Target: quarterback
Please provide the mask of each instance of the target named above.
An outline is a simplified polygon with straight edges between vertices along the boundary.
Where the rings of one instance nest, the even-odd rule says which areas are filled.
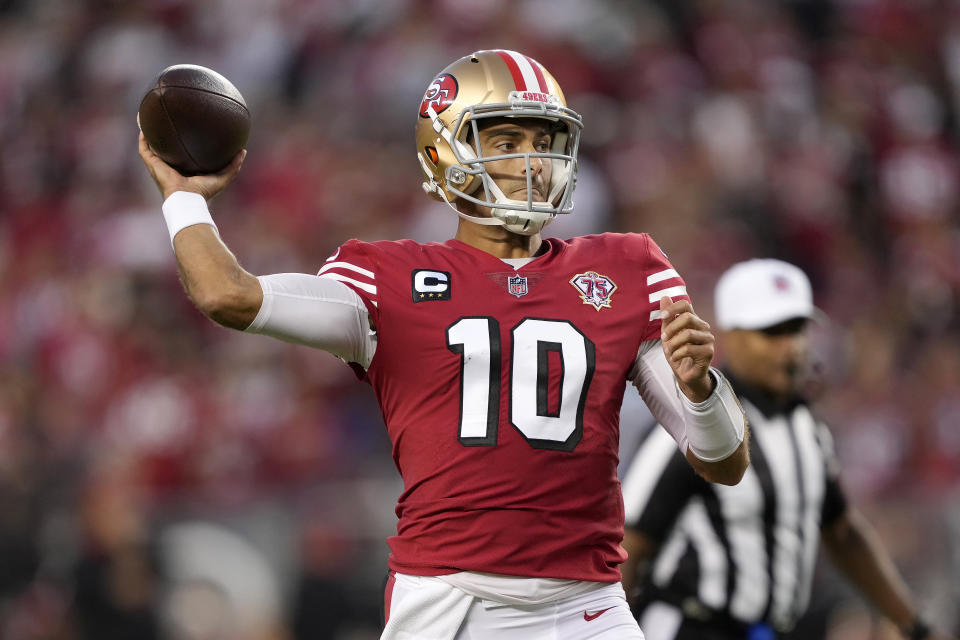
[[[643,637],[629,610],[620,583],[624,513],[617,473],[620,405],[629,380],[696,471],[710,481],[735,485],[748,465],[746,420],[727,380],[711,367],[715,341],[708,324],[695,315],[682,278],[647,234],[604,234],[566,240],[542,239],[539,231],[557,215],[571,213],[582,123],[551,74],[534,59],[510,50],[477,51],[452,63],[430,82],[417,113],[416,148],[427,194],[447,203],[460,218],[456,237],[442,243],[346,240],[316,273],[254,276],[245,271],[220,239],[206,203],[238,174],[244,151],[221,174],[184,177],[160,160],[140,136],[140,154],[164,197],[163,210],[187,295],[203,313],[222,325],[323,349],[341,358],[375,390],[405,487],[397,505],[397,534],[391,538],[383,639],[570,638],[623,639]]]

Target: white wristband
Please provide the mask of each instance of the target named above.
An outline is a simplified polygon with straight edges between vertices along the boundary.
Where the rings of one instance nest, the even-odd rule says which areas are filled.
[[[219,232],[211,216],[205,199],[201,194],[183,191],[176,191],[163,202],[162,209],[169,233],[171,245],[177,233],[187,227],[199,224],[208,224],[214,227],[214,231]]]
[[[698,458],[707,462],[716,462],[729,457],[743,442],[746,420],[743,410],[729,383],[719,371],[711,368],[710,373],[717,383],[712,393],[705,401],[698,403],[692,402],[678,387],[677,391],[682,401],[685,417],[688,446]]]

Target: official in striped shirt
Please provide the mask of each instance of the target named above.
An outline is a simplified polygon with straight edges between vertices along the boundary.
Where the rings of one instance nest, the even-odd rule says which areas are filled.
[[[623,480],[628,560],[623,567],[624,586],[648,640],[772,639],[793,627],[808,605],[818,545],[822,542],[838,569],[909,638],[943,638],[921,620],[905,585],[869,524],[848,502],[841,487],[830,434],[797,392],[808,351],[807,326],[815,312],[809,280],[798,267],[776,260],[752,260],[732,266],[719,280],[715,293],[716,322],[728,377],[737,391],[751,426],[751,464],[739,485],[725,486],[709,483],[695,473],[663,429],[652,429],[634,456]]]

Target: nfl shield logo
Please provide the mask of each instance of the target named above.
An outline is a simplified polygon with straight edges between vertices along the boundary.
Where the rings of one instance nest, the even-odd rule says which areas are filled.
[[[508,292],[518,298],[528,294],[527,277],[518,275],[514,276],[508,277]]]

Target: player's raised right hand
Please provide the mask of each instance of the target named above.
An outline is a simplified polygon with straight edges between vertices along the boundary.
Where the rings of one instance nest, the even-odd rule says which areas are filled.
[[[177,191],[187,191],[201,194],[208,202],[230,184],[240,170],[246,154],[246,150],[241,150],[223,170],[215,174],[201,175],[186,177],[164,162],[149,146],[142,132],[139,135],[138,152],[165,200],[173,193]]]
[[[712,385],[709,370],[714,354],[715,337],[710,330],[710,325],[696,314],[689,301],[682,299],[675,302],[665,295],[660,301],[660,309],[662,320],[662,346],[668,362],[673,370],[681,389],[691,401],[700,402],[706,399],[712,391]]]

